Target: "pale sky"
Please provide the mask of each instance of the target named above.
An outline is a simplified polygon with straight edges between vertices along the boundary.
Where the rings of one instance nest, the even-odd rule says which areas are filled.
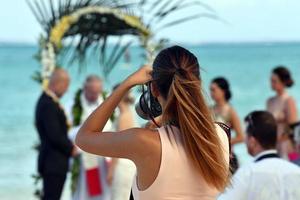
[[[300,8],[300,0],[201,0],[214,8],[220,17],[226,20],[228,24],[203,18],[199,19],[162,31],[158,36],[170,38],[173,41],[184,43],[221,42],[238,42],[275,41],[300,41],[300,16],[299,12]],[[35,19],[27,5],[25,0],[0,0],[0,26],[1,24],[0,39],[1,42],[18,42],[35,43],[41,31],[40,26]],[[188,9],[184,14],[198,12],[203,10]]]

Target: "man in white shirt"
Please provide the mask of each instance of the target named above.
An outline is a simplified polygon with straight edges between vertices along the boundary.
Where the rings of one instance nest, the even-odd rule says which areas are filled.
[[[105,157],[94,155],[81,151],[80,152],[80,157],[73,160],[72,170],[72,188],[73,192],[72,197],[73,200],[110,200],[110,188],[106,181],[107,177],[108,165]],[[103,102],[105,98],[105,94],[103,91],[102,81],[97,75],[91,75],[86,78],[83,89],[78,90],[75,96],[74,101],[70,104],[69,109],[69,114],[72,121],[72,127],[69,134],[72,139],[74,140],[79,129],[82,124],[93,111]],[[113,127],[111,120],[109,120],[103,129],[106,131],[112,131]]]
[[[272,115],[265,111],[256,111],[249,114],[245,119],[246,123],[246,131],[247,135],[246,139],[246,143],[248,151],[254,158],[254,162],[239,169],[233,177],[232,184],[217,200],[300,200],[300,168],[293,164],[278,157],[276,149],[277,133],[276,121]]]

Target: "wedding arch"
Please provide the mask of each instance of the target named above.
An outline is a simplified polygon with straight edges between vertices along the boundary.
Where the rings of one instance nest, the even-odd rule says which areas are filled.
[[[213,9],[200,1],[192,0],[105,0],[27,0],[29,6],[43,30],[39,39],[39,48],[35,58],[41,63],[41,69],[35,72],[33,78],[42,84],[43,89],[47,88],[49,78],[56,67],[60,65],[60,60],[68,59],[73,62],[78,62],[80,68],[83,66],[90,51],[88,50],[93,50],[98,57],[100,65],[104,75],[108,75],[115,66],[128,47],[132,44],[133,40],[123,40],[124,36],[130,36],[138,41],[139,45],[145,50],[146,58],[148,61],[152,59],[157,51],[164,47],[168,39],[161,39],[156,37],[157,33],[167,28],[199,18],[210,18],[216,20],[221,20]],[[78,176],[78,163],[72,171],[72,187]],[[196,6],[198,9],[193,13],[189,12],[182,13],[185,9]],[[37,184],[40,178],[38,174],[33,176]],[[38,189],[35,196],[40,197],[40,192]],[[109,43],[112,38],[115,39],[113,43]],[[108,46],[113,46],[109,52]],[[173,13],[179,13],[176,17]]]
[[[87,56],[89,49],[94,49],[104,74],[107,76],[131,44],[132,40],[126,41],[122,40],[123,36],[129,35],[138,40],[139,44],[146,52],[149,60],[160,49],[163,47],[167,39],[159,39],[155,37],[161,30],[202,17],[220,20],[215,11],[209,6],[197,0],[185,0],[181,1],[173,0],[76,0],[27,0],[32,12],[43,29],[39,41],[39,50],[35,57],[37,58],[41,65],[41,69],[35,73],[33,78],[43,83],[44,88],[47,85],[48,79],[56,66],[59,65],[59,58],[63,60],[70,54],[69,60],[78,61],[80,67],[82,66]],[[116,38],[113,49],[108,54],[108,41],[112,38]],[[181,13],[186,9],[190,7],[197,7],[196,12]],[[174,17],[174,13],[179,13],[177,17]]]
[[[141,40],[146,40],[152,35],[150,31],[137,16],[133,15],[130,10],[128,5],[115,1],[104,1],[99,0],[95,1],[89,0],[81,1],[83,0],[59,0],[56,5],[50,0],[47,8],[43,0],[39,2],[28,3],[36,18],[43,28],[44,32],[40,37],[39,44],[39,50],[36,57],[41,63],[41,70],[35,74],[35,79],[40,81],[46,87],[49,77],[57,65],[58,57],[66,55],[66,52],[73,52],[70,60],[77,61],[81,64],[84,62],[89,48],[93,47],[96,52],[99,56],[99,60],[105,74],[107,75],[130,44],[130,42],[125,43],[120,40],[115,44],[112,52],[107,57],[107,43],[110,37],[117,37],[121,38],[125,35],[132,35],[137,37]]]

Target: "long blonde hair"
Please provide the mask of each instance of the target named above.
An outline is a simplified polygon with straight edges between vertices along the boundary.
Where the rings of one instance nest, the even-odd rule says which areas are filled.
[[[204,178],[207,183],[222,192],[229,182],[229,166],[224,156],[224,152],[212,118],[211,113],[205,101],[202,91],[199,69],[199,65],[196,57],[190,51],[178,46],[174,46],[161,51],[156,58],[153,64],[153,82],[166,102],[163,113],[163,122],[171,122],[178,126],[182,135],[185,149],[195,167]]]

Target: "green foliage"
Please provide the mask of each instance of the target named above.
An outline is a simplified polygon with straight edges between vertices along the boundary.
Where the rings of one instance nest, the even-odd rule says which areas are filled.
[[[105,75],[108,75],[120,59],[132,41],[115,43],[112,51],[108,51],[107,45],[112,37],[121,37],[125,35],[141,35],[142,31],[139,27],[131,26],[125,18],[123,20],[118,18],[111,13],[90,13],[80,17],[78,21],[70,27],[64,35],[62,39],[71,38],[71,40],[65,40],[64,45],[62,49],[55,48],[56,53],[58,58],[65,59],[71,64],[77,62],[80,70],[86,66],[86,60],[90,49],[94,49],[94,55],[98,56],[100,66],[101,66]],[[114,9],[118,9],[122,13],[131,17],[134,13],[133,10],[136,5],[135,3],[125,2],[121,0],[59,0],[54,4],[52,0],[50,0],[46,4],[44,0],[40,1],[34,0],[28,0],[28,4],[44,31],[44,34],[47,42],[49,41],[52,28],[65,16],[67,16],[82,8],[97,6]],[[44,46],[40,41],[40,49],[35,58],[40,61],[40,56],[41,50]],[[136,20],[140,23],[138,18],[131,19],[129,21]],[[63,58],[58,55],[60,54],[65,54]]]
[[[71,168],[71,191],[73,195],[75,191],[76,191],[78,183],[80,171],[80,155],[78,155],[74,157],[73,160]]]
[[[32,177],[34,180],[34,184],[35,188],[34,195],[36,198],[41,200],[42,198],[42,191],[39,185],[39,184],[41,181],[42,177],[38,174],[33,174]]]
[[[81,118],[83,110],[81,103],[80,97],[82,92],[82,89],[80,89],[76,92],[74,100],[74,104],[72,108],[73,124],[73,126],[77,126],[81,124]]]
[[[41,75],[41,72],[39,71],[35,71],[31,77],[31,79],[40,84],[42,84],[43,79]]]
[[[34,195],[37,199],[41,200],[42,198],[42,191],[40,183],[41,183],[42,179],[41,175],[37,172],[36,174],[32,174],[31,176],[33,180],[34,188]],[[38,152],[40,148],[40,143],[35,143],[37,144],[33,145],[32,149],[33,149]]]
[[[79,72],[86,66],[86,60],[90,52],[88,50],[93,48],[93,55],[98,57],[99,63],[106,77],[117,64],[126,50],[132,43],[134,39],[125,42],[121,39],[126,35],[133,35],[140,36],[141,46],[152,55],[167,44],[161,45],[161,40],[156,38],[157,33],[167,28],[189,21],[204,17],[216,20],[221,20],[210,6],[200,1],[196,0],[137,0],[126,1],[120,0],[57,0],[55,4],[53,0],[48,1],[28,0],[28,4],[36,18],[43,28],[45,37],[40,40],[41,49],[44,45],[45,41],[49,41],[50,34],[53,27],[65,16],[67,16],[79,9],[91,6],[98,6],[120,10],[121,12],[129,15],[138,17],[152,35],[150,37],[142,36],[141,32],[138,28],[128,25],[125,20],[121,20],[108,13],[90,13],[81,17],[77,23],[73,24],[65,34],[62,39],[71,38],[68,43],[64,42],[64,48],[60,50],[56,49],[56,53],[65,55],[60,59],[68,59],[69,63],[78,62]],[[111,51],[108,51],[107,45],[112,37],[120,38],[119,41],[114,43]],[[191,7],[196,7],[197,9],[194,13],[188,12],[179,13]],[[40,51],[35,57],[40,60]]]

